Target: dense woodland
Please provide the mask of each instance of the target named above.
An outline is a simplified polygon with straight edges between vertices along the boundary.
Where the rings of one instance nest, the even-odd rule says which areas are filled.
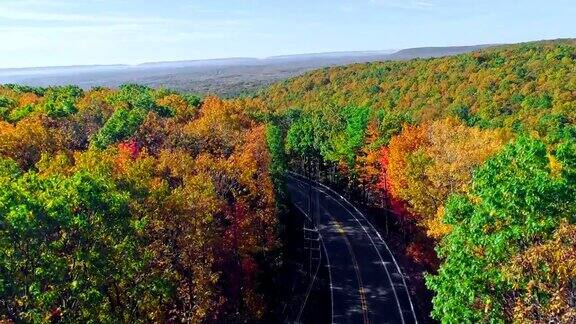
[[[574,322],[576,317],[576,43],[573,39],[498,47],[446,58],[362,64],[318,70],[272,86],[261,94],[272,123],[282,129],[285,150],[291,167],[306,172],[321,172],[322,180],[331,182],[369,205],[383,206],[403,228],[413,225],[404,253],[427,268],[426,284],[434,293],[432,318],[446,323],[515,321],[519,322]]]
[[[76,87],[35,88],[7,85],[0,88],[0,313],[12,321],[135,321],[248,322],[261,320],[270,308],[262,283],[278,257],[278,206],[283,203],[282,174],[287,167],[302,172],[317,171],[323,180],[355,196],[360,203],[385,209],[400,226],[411,228],[404,254],[427,269],[426,284],[434,294],[432,318],[447,323],[478,322],[571,322],[576,320],[576,53],[576,40],[509,45],[446,58],[361,64],[319,70],[274,85],[254,97],[226,100],[210,97],[203,98],[128,84],[116,90],[97,88],[85,92]]]
[[[40,89],[9,86],[0,88],[0,239],[0,311],[2,318],[16,321],[39,322],[63,319],[68,322],[125,322],[144,321],[235,322],[256,321],[265,315],[267,304],[260,287],[262,269],[273,263],[277,246],[275,200],[270,174],[265,125],[255,122],[244,113],[250,102],[239,100],[225,102],[211,96],[205,99],[127,84],[118,90],[96,89],[86,92],[74,87]]]

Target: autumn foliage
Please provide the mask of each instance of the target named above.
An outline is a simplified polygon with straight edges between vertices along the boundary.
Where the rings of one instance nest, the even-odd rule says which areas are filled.
[[[270,310],[260,285],[262,262],[277,249],[277,221],[273,183],[268,169],[270,162],[265,126],[245,115],[252,103],[244,101],[224,101],[209,96],[202,102],[195,97],[128,84],[118,90],[96,89],[85,92],[77,88],[51,88],[47,89],[0,87],[5,109],[0,129],[0,302],[3,306],[0,319],[30,322],[56,321],[81,322],[92,320],[107,322],[151,321],[156,322],[242,322],[260,320]]]
[[[574,208],[574,200],[561,195],[549,186],[563,186],[565,194],[574,191],[573,160],[568,153],[576,136],[576,73],[576,44],[574,40],[558,40],[494,47],[467,54],[433,59],[418,59],[405,62],[379,62],[322,69],[271,86],[259,96],[267,105],[273,120],[285,135],[285,153],[290,167],[301,172],[311,172],[367,207],[382,208],[385,220],[392,219],[403,233],[408,233],[403,252],[417,263],[429,265],[427,270],[438,274],[427,278],[428,287],[435,292],[433,318],[446,323],[515,321],[520,322],[574,322],[575,275],[560,263],[562,257],[569,266],[574,258],[569,234],[576,219],[562,208]],[[439,269],[433,268],[436,264],[430,242],[434,242],[441,261]],[[539,184],[527,180],[538,179]]]
[[[398,136],[393,137],[385,154],[386,168],[382,174],[386,179],[382,180],[389,184],[389,193],[394,197],[407,202],[412,213],[418,217],[418,222],[425,227],[429,235],[438,239],[449,231],[449,227],[443,223],[442,219],[444,211],[443,206],[450,194],[465,192],[471,181],[473,171],[489,157],[498,151],[504,141],[503,131],[485,130],[474,127],[469,127],[454,119],[448,118],[414,126],[406,125]]]
[[[572,39],[495,47],[457,56],[401,62],[379,62],[321,69],[271,86],[254,97],[225,100],[210,96],[203,99],[167,90],[127,84],[116,90],[98,88],[86,91],[74,86],[41,88],[10,85],[0,87],[0,320],[32,322],[95,320],[105,322],[251,322],[263,319],[270,306],[260,287],[264,262],[274,263],[273,251],[278,247],[276,207],[282,203],[283,174],[287,168],[316,176],[368,208],[381,208],[381,217],[404,236],[399,250],[429,272],[425,283],[434,294],[432,318],[445,323],[505,322],[574,322],[576,318],[575,227],[576,203],[576,42]],[[407,282],[423,277],[419,272]]]

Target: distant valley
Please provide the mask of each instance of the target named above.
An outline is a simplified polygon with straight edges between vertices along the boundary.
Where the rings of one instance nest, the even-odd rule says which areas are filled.
[[[103,65],[9,69],[0,69],[0,83],[11,83],[35,86],[46,86],[74,84],[86,89],[97,86],[116,87],[125,83],[136,83],[154,87],[164,87],[192,93],[206,94],[211,93],[226,97],[252,93],[274,82],[296,76],[314,69],[331,66],[391,60],[404,60],[448,56],[469,52],[490,46],[491,45],[479,45],[475,46],[439,47],[429,47],[382,51],[338,52],[276,56],[262,59],[254,58],[234,58],[165,62],[154,62],[135,65]]]

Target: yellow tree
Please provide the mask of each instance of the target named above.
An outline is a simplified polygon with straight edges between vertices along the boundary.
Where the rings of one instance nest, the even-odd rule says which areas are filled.
[[[576,321],[576,288],[574,284],[576,280],[576,225],[570,224],[564,220],[557,229],[552,239],[541,244],[533,246],[514,257],[505,272],[515,292],[507,302],[508,311],[515,322],[520,323],[572,323]]]
[[[447,233],[450,229],[442,223],[443,212],[442,207],[450,193],[464,193],[471,180],[473,170],[490,156],[498,151],[502,145],[505,137],[500,131],[490,130],[482,130],[478,128],[466,126],[454,119],[450,118],[414,126],[405,126],[401,134],[392,138],[387,153],[388,162],[386,174],[392,196],[408,202],[411,211],[417,215],[420,225],[424,226],[431,237],[438,238]]]
[[[14,159],[23,169],[28,169],[40,160],[42,153],[54,153],[58,145],[59,137],[53,132],[45,126],[41,116],[33,116],[22,120],[15,125],[0,121],[0,155]]]
[[[471,182],[474,169],[481,165],[486,159],[499,151],[505,141],[506,137],[502,131],[496,130],[482,130],[476,127],[468,127],[457,120],[449,118],[431,123],[428,132],[428,145],[424,149],[425,155],[432,161],[425,169],[425,177],[430,185],[427,193],[433,197],[434,205],[430,206],[430,216],[435,216],[428,219],[426,226],[431,237],[441,237],[450,229],[442,222],[444,202],[451,193],[464,193]]]
[[[378,196],[378,186],[381,168],[380,163],[380,148],[378,145],[379,132],[378,131],[378,126],[375,120],[372,120],[367,126],[365,142],[357,155],[355,166],[361,185],[367,192],[368,198],[371,200]]]

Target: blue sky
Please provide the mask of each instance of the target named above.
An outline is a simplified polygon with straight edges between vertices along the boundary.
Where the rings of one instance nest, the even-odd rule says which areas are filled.
[[[375,0],[221,0],[187,1],[164,0],[160,1],[136,0],[0,0],[0,67],[12,67],[118,63],[135,64],[142,62],[227,57],[263,57],[275,55],[332,51],[381,50],[425,46],[467,45],[485,43],[501,43],[576,36],[576,0],[570,0]]]

